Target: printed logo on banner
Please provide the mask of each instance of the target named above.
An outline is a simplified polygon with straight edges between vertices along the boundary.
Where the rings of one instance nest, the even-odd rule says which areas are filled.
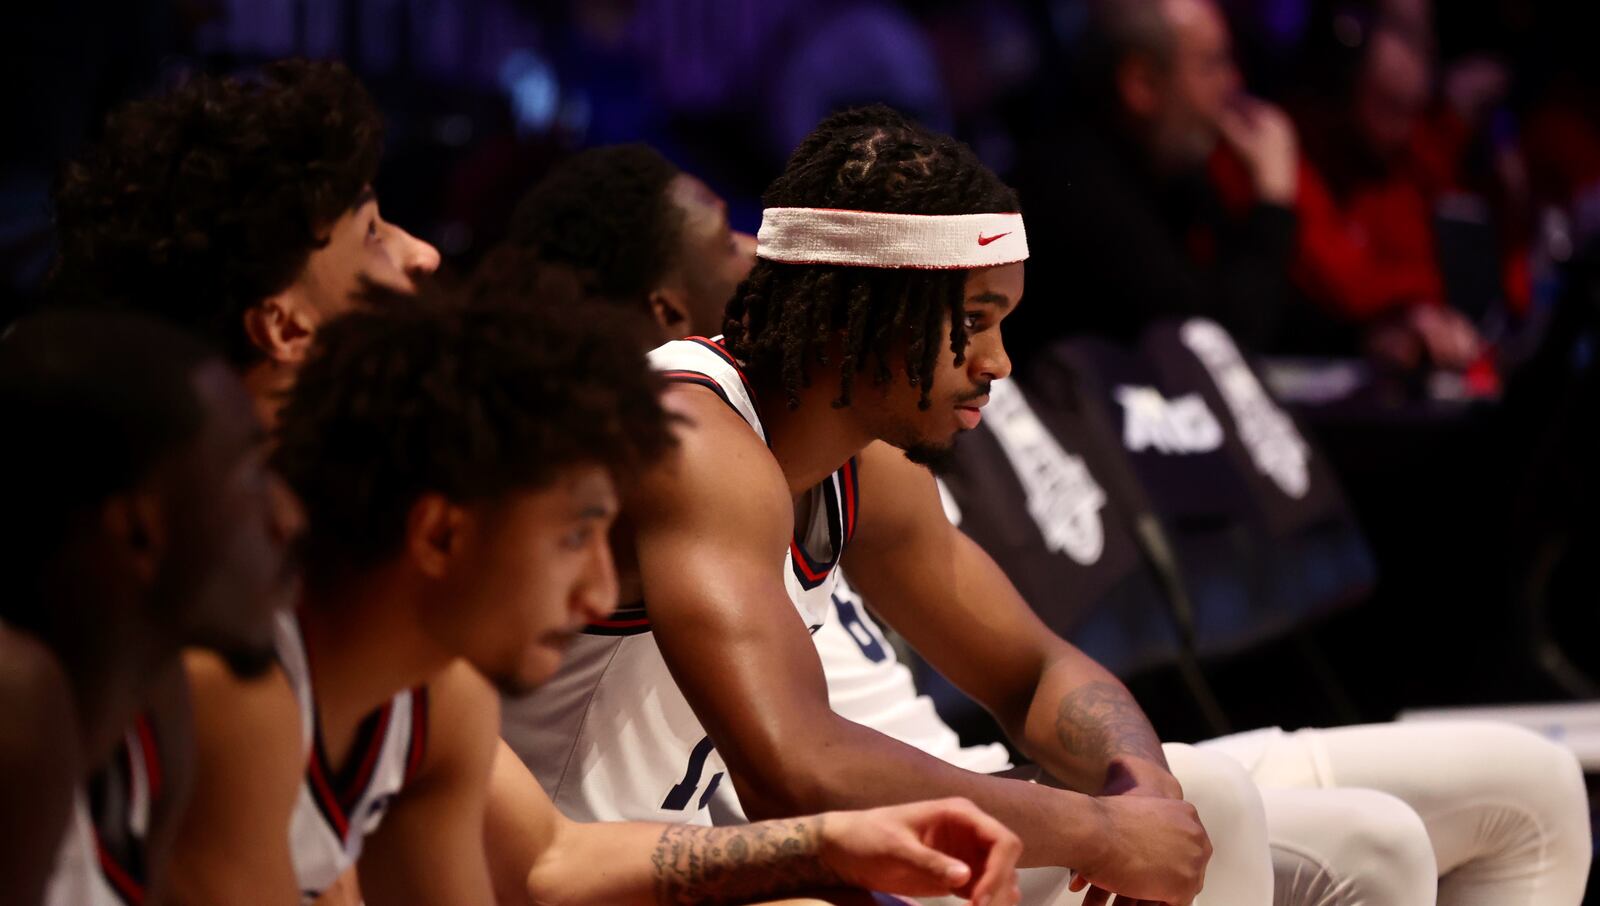
[[[1256,468],[1291,498],[1302,499],[1309,491],[1309,447],[1289,417],[1275,404],[1246,363],[1232,339],[1220,326],[1208,320],[1197,319],[1185,322],[1180,331],[1181,341],[1197,356],[1213,380],[1239,429],[1239,434]]]
[[[1008,379],[992,383],[984,423],[995,436],[1025,491],[1028,510],[1050,551],[1064,553],[1080,565],[1089,566],[1100,560],[1104,547],[1104,531],[1100,513],[1107,501],[1106,493],[1091,474],[1083,458],[1066,452],[1033,412],[1022,395]]]
[[[1163,396],[1157,389],[1145,386],[1124,385],[1116,388],[1115,396],[1125,413],[1123,437],[1125,448],[1136,454],[1151,449],[1165,455],[1180,455],[1212,452],[1221,447],[1223,436],[1221,425],[1200,396],[1193,393],[1170,399]]]

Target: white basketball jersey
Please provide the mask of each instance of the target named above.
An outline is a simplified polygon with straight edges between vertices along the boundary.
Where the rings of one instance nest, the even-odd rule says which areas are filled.
[[[138,906],[144,902],[148,880],[144,849],[154,804],[162,788],[162,768],[150,721],[142,714],[127,732],[110,767],[88,787],[77,791],[53,872],[45,891],[43,906]],[[110,846],[97,828],[97,818],[115,823]]]
[[[636,820],[709,824],[708,807],[727,770],[703,727],[671,677],[651,632],[647,601],[623,607],[606,620],[593,624],[568,648],[557,676],[530,696],[505,700],[502,736],[534,772],[556,805],[571,819],[585,821]],[[855,526],[859,499],[854,459],[811,491],[811,519],[795,532],[787,551],[781,552],[786,589],[804,624],[814,633],[826,622],[837,572],[834,567]],[[750,387],[734,358],[715,340],[695,338],[667,343],[650,354],[651,364],[668,380],[706,387],[739,414],[764,442],[766,438]]]
[[[364,837],[377,829],[393,797],[415,776],[425,754],[428,722],[426,686],[404,691],[366,717],[359,726],[341,771],[328,763],[321,738],[310,671],[296,617],[292,614],[281,614],[276,631],[277,655],[300,704],[302,736],[307,767],[289,827],[292,860],[304,904],[312,902],[360,859]]]
[[[834,712],[954,765],[978,773],[995,773],[1012,767],[1007,749],[999,743],[963,748],[956,732],[944,722],[927,696],[918,694],[910,669],[898,661],[897,654],[843,576],[832,593],[833,616],[813,637],[826,675],[830,704]]]

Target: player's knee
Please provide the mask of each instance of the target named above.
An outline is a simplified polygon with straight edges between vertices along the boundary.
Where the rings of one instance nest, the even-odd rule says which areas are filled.
[[[1391,887],[1432,889],[1437,883],[1438,871],[1431,840],[1420,816],[1405,802],[1388,794],[1364,789],[1341,789],[1321,818],[1338,831],[1330,837],[1333,851],[1320,854],[1331,867],[1357,885],[1378,883]]]
[[[1171,770],[1183,789],[1185,799],[1194,806],[1213,841],[1241,837],[1264,839],[1266,821],[1259,789],[1243,766],[1227,756],[1186,745],[1170,744],[1163,748]]]
[[[1531,826],[1527,830],[1544,838],[1543,846],[1565,844],[1588,851],[1589,845],[1588,800],[1581,766],[1571,750],[1529,730],[1511,725],[1490,723],[1460,724],[1454,745],[1462,751],[1476,752],[1475,789],[1461,791],[1477,800],[1502,802],[1515,811],[1523,811]]]

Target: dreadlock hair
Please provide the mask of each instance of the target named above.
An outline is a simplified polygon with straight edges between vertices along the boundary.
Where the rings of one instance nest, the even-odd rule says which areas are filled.
[[[668,195],[668,188],[680,170],[647,144],[627,144],[583,150],[552,169],[519,203],[508,232],[508,245],[530,250],[540,262],[569,268],[582,279],[585,296],[643,308],[648,294],[676,262],[684,215]]]
[[[659,401],[660,382],[636,347],[603,316],[574,317],[554,307],[496,303],[488,298],[471,305],[429,292],[384,308],[364,307],[319,327],[311,352],[280,415],[274,465],[298,495],[307,513],[305,565],[313,581],[380,563],[401,547],[408,511],[422,494],[437,493],[462,504],[494,500],[512,491],[544,488],[571,466],[596,462],[624,480],[660,456],[672,443],[669,419]]]
[[[313,251],[326,245],[326,229],[355,203],[375,177],[381,153],[382,123],[372,98],[342,63],[288,60],[267,64],[254,79],[196,76],[167,94],[131,103],[110,116],[98,145],[65,168],[55,189],[55,214],[61,254],[52,277],[57,294],[70,300],[112,298],[180,324],[213,341],[235,365],[250,365],[260,356],[245,332],[242,313],[292,284]]]
[[[875,361],[874,382],[884,384],[892,380],[894,350],[903,343],[903,366],[911,385],[921,387],[920,407],[926,409],[947,320],[956,364],[962,363],[967,339],[961,316],[966,270],[895,269],[779,263],[760,258],[730,304],[724,330],[731,352],[746,363],[756,380],[780,380],[791,407],[798,406],[800,389],[809,385],[812,365],[829,365],[830,348],[839,339],[841,389],[835,407],[849,406],[857,374]],[[930,131],[888,107],[877,105],[829,115],[800,145],[762,199],[766,207],[811,207],[929,215],[1011,212],[1019,209],[1017,196],[960,141]]]

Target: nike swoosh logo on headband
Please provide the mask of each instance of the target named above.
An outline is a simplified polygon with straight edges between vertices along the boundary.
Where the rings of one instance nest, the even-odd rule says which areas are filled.
[[[987,246],[993,242],[1012,234],[1010,232],[1006,232],[986,237],[980,233],[977,240],[979,246]]]

